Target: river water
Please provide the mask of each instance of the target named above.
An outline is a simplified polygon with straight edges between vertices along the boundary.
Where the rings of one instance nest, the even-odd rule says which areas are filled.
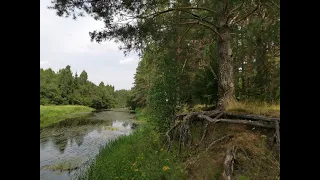
[[[113,140],[122,135],[129,135],[137,125],[137,123],[134,119],[134,115],[129,113],[129,111],[125,109],[119,109],[121,110],[95,112],[90,117],[78,119],[71,119],[63,121],[51,127],[40,130],[40,179],[45,180],[67,180],[74,179],[80,171],[85,169],[87,166],[99,152],[99,149],[107,144],[109,140]]]

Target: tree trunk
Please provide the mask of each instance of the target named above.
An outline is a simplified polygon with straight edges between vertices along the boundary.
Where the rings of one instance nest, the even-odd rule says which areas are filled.
[[[219,39],[217,44],[218,54],[217,60],[218,62],[218,107],[225,109],[227,107],[228,103],[235,101],[235,91],[234,82],[233,65],[233,61],[231,43],[230,27],[226,25],[223,25],[218,31],[222,37],[224,39]]]
[[[217,107],[220,109],[224,109],[231,103],[235,101],[235,89],[234,82],[233,61],[233,57],[231,45],[232,40],[231,33],[230,34],[231,29],[228,24],[227,19],[227,14],[226,9],[228,1],[217,1],[216,7],[216,11],[217,15],[216,18],[218,25],[217,31],[221,36],[221,38],[217,38],[217,47],[218,77],[218,100]]]

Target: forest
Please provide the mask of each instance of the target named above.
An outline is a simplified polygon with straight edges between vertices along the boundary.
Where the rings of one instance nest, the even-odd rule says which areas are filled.
[[[121,138],[119,142],[114,142],[104,148],[82,179],[105,179],[117,177],[143,179],[280,179],[280,0],[122,0],[53,0],[49,9],[55,11],[58,16],[65,17],[80,18],[84,16],[90,16],[99,21],[104,21],[105,28],[89,32],[91,40],[97,42],[112,40],[118,42],[125,55],[132,52],[139,53],[140,61],[134,76],[134,85],[123,101],[127,106],[136,111],[138,117],[149,124],[134,135]],[[81,104],[93,107],[112,107],[115,103],[115,93],[111,86],[100,85],[96,86],[89,82],[85,85],[80,83],[75,88],[69,88],[71,81],[85,79],[86,75],[73,78],[68,68],[60,72],[51,88],[56,90],[57,95],[43,96],[42,102],[73,104]],[[121,165],[136,167],[137,161],[141,164],[132,172],[122,170]],[[124,159],[121,164],[111,165],[119,157]],[[90,87],[93,93],[88,95],[84,89]],[[157,161],[153,166],[147,165]],[[75,92],[81,95],[75,97]]]
[[[106,109],[116,107],[122,107],[126,106],[126,98],[129,94],[129,90],[115,90],[114,86],[110,85],[105,85],[102,81],[98,86],[92,82],[89,81],[87,72],[84,69],[78,77],[77,71],[74,76],[69,65],[64,68],[55,73],[52,69],[45,69],[40,68],[40,105],[82,105],[91,107],[97,109]]]

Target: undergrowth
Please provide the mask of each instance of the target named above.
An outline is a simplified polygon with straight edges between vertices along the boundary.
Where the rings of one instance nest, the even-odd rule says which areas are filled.
[[[99,154],[96,157],[94,161],[86,171],[82,172],[78,178],[81,179],[97,180],[116,179],[144,179],[148,180],[153,179],[176,179],[178,180],[187,178],[183,166],[183,161],[176,152],[166,152],[164,149],[160,134],[155,131],[153,126],[147,123],[146,123],[140,127],[132,134],[127,136],[122,136],[115,140],[108,143],[105,147],[101,149]],[[139,109],[137,111],[138,120],[146,120],[143,110]]]

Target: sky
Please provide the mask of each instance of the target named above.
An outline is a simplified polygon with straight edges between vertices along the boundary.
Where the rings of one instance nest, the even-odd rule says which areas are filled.
[[[47,9],[51,0],[40,0],[40,67],[45,69],[50,68],[57,72],[58,70],[70,65],[73,73],[77,72],[79,76],[84,69],[88,75],[88,80],[98,85],[102,81],[106,84],[114,85],[116,90],[123,89],[130,89],[133,85],[133,77],[139,61],[139,58],[137,54],[131,53],[126,56],[118,49],[119,45],[112,41],[103,42],[99,44],[91,41],[89,36],[89,32],[95,30],[100,30],[104,26],[103,22],[97,21],[90,17],[80,17],[76,20],[69,18],[58,17],[55,13],[55,11]]]

